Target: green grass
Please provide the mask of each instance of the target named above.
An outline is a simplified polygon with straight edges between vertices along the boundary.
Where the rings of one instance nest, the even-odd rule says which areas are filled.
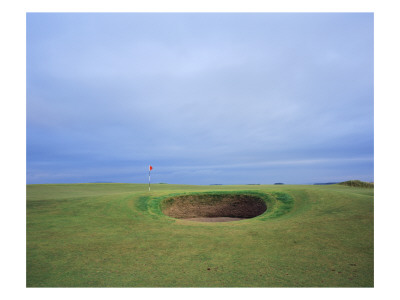
[[[347,181],[339,183],[339,184],[353,187],[357,187],[372,188],[374,187],[374,183],[359,181],[361,180],[350,180],[348,181]]]
[[[147,185],[135,184],[81,184],[27,185],[27,287],[373,287],[374,281],[373,210],[374,189],[339,185],[317,186],[288,185],[198,186],[164,184],[152,185],[151,193],[147,191]],[[204,223],[173,219],[161,213],[161,202],[172,195],[227,191],[235,193],[241,192],[258,194],[267,204],[267,212],[253,219],[222,223]]]

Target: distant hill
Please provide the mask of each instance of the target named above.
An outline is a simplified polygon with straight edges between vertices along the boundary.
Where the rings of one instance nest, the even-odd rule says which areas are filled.
[[[374,188],[374,183],[359,181],[361,180],[350,180],[348,181],[347,181],[339,183],[340,185],[344,185],[348,186],[357,187]]]
[[[314,183],[314,185],[328,185],[337,184],[340,182],[329,182],[325,183]]]

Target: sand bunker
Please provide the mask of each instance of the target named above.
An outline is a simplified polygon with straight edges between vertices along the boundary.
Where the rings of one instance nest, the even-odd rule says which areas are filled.
[[[264,201],[260,198],[256,196],[247,194],[217,194],[206,193],[204,194],[200,194],[182,195],[168,198],[163,201],[162,206],[163,213],[171,217],[193,221],[206,222],[224,222],[241,220],[255,217],[265,212],[267,207]]]

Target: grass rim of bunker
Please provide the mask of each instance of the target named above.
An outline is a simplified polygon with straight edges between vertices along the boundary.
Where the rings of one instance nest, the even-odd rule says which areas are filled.
[[[194,193],[173,195],[166,198],[160,203],[160,207],[163,214],[176,219],[182,219],[190,221],[205,222],[227,222],[236,221],[254,218],[263,214],[267,211],[267,203],[263,200],[262,196],[254,193],[238,192],[208,192],[206,193]]]

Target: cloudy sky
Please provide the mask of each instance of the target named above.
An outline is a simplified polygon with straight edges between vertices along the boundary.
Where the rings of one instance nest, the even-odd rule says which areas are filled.
[[[271,184],[277,182],[296,184],[310,184],[318,182],[335,182],[353,179],[374,181],[374,122],[373,13],[329,13],[237,13],[189,14],[155,13],[85,14],[27,13],[27,183],[124,182],[147,183],[149,163],[153,166],[152,181],[182,184]]]

